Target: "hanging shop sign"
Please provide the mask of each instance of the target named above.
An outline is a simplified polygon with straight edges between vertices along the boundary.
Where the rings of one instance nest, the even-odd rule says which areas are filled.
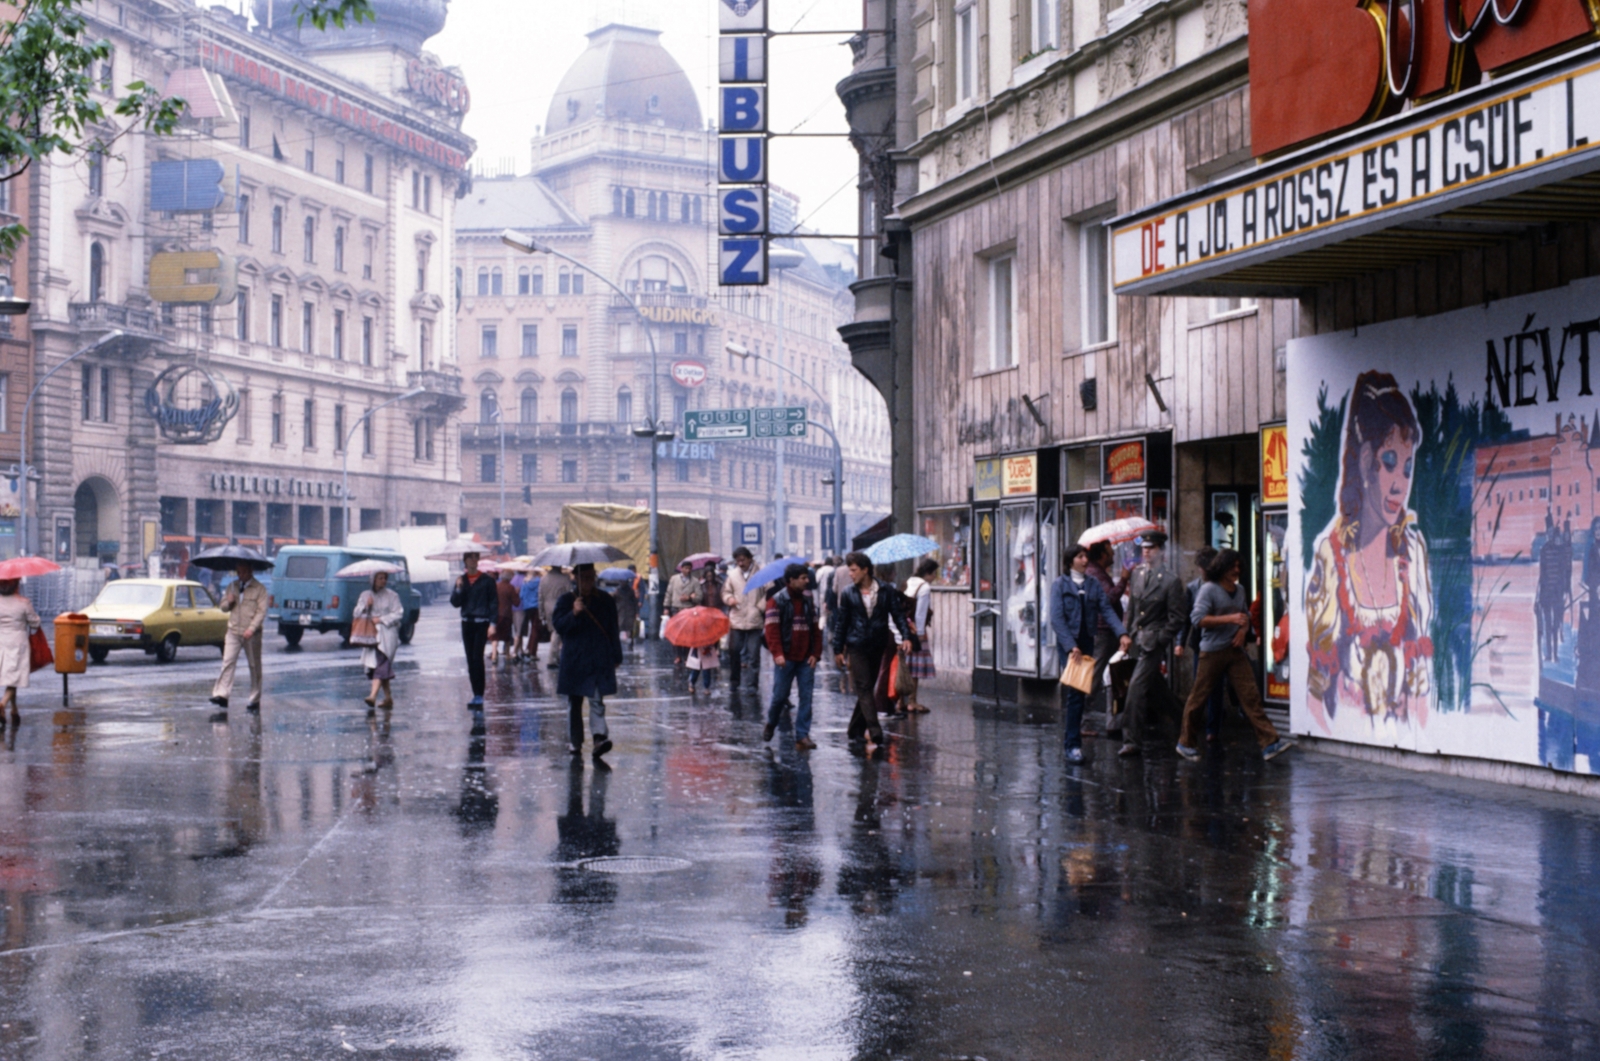
[[[758,286],[767,284],[768,182],[766,159],[768,109],[767,62],[767,0],[720,0],[719,9],[718,179],[719,281],[723,286]]]
[[[1004,457],[1001,462],[1002,488],[1003,495],[1008,497],[1035,494],[1037,487],[1037,456],[1033,454]]]
[[[702,386],[706,381],[708,374],[707,367],[701,362],[690,360],[680,360],[672,363],[670,367],[670,374],[673,381],[681,386],[690,388]]]
[[[998,500],[1002,495],[1002,460],[997,458],[977,460],[975,467],[973,497],[975,501]]]
[[[1144,440],[1140,439],[1108,444],[1103,449],[1103,468],[1102,481],[1105,486],[1110,487],[1139,484],[1145,481],[1147,474]]]
[[[1261,460],[1260,497],[1262,506],[1280,506],[1289,504],[1289,459],[1287,426],[1283,424],[1263,426],[1260,432],[1260,454]]]
[[[164,439],[177,444],[209,444],[219,439],[225,426],[236,414],[239,403],[237,393],[224,377],[214,375],[198,364],[172,365],[156,377],[145,393],[145,407]]]
[[[1547,63],[1418,108],[1386,122],[1370,133],[1350,134],[1318,152],[1305,152],[1113,221],[1113,281],[1118,294],[1143,294],[1170,290],[1291,253],[1326,245],[1585,172],[1600,166],[1600,45],[1557,63]]]
[[[449,169],[465,171],[468,159],[467,152],[402,123],[399,119],[370,108],[367,104],[344,97],[330,85],[308,79],[248,53],[206,39],[199,42],[202,64],[226,77],[286,100],[339,124],[390,144],[402,151]]]
[[[234,302],[237,294],[237,259],[216,250],[161,252],[152,255],[149,268],[149,296],[156,302],[178,304],[221,304]]]

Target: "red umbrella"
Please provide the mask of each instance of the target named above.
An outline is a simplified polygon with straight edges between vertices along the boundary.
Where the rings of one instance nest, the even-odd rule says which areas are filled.
[[[43,557],[22,556],[0,562],[0,581],[13,580],[53,573],[61,570],[61,566]]]
[[[690,564],[692,570],[720,563],[723,558],[718,554],[710,552],[701,552],[686,557],[680,563],[686,562]]]
[[[668,620],[664,634],[667,640],[677,646],[688,648],[703,648],[715,644],[729,632],[731,625],[727,616],[717,608],[700,606],[681,611]]]

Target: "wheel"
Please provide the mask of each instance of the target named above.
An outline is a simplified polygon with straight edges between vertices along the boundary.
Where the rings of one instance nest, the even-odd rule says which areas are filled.
[[[293,648],[300,646],[304,631],[304,627],[294,626],[280,626],[280,631],[286,640],[288,647]]]
[[[170,663],[176,660],[180,639],[178,634],[174,632],[167,635],[157,646],[156,655],[157,661],[161,663]]]
[[[415,624],[413,620],[412,622],[403,623],[398,632],[399,640],[402,644],[410,645],[415,631]]]
[[[90,646],[89,650],[89,654],[92,661],[97,664],[103,663],[107,660],[109,653],[109,648],[102,646]]]

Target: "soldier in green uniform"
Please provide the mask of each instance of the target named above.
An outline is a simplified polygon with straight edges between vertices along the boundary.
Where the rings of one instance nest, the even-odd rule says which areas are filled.
[[[1183,645],[1176,643],[1187,622],[1187,590],[1180,578],[1163,564],[1167,534],[1152,530],[1141,537],[1142,562],[1133,572],[1129,584],[1125,634],[1121,640],[1122,648],[1136,661],[1127,694],[1123,741],[1118,754],[1125,757],[1139,754],[1145,723],[1154,710],[1171,700],[1171,692],[1160,670],[1170,648],[1181,654]]]

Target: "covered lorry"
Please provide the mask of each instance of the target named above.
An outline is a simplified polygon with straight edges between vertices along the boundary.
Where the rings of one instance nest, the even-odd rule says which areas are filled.
[[[558,530],[559,542],[592,541],[610,544],[627,552],[641,574],[648,575],[649,545],[649,509],[602,503],[570,503],[562,506]],[[662,510],[658,514],[662,572],[670,573],[681,559],[692,554],[709,550],[709,522],[706,516]]]
[[[431,603],[440,596],[448,594],[452,572],[448,562],[428,560],[426,555],[439,552],[449,538],[445,526],[411,526],[407,527],[352,532],[348,536],[348,543],[354,549],[389,549],[403,554],[406,559],[412,587],[420,593],[424,603]]]

